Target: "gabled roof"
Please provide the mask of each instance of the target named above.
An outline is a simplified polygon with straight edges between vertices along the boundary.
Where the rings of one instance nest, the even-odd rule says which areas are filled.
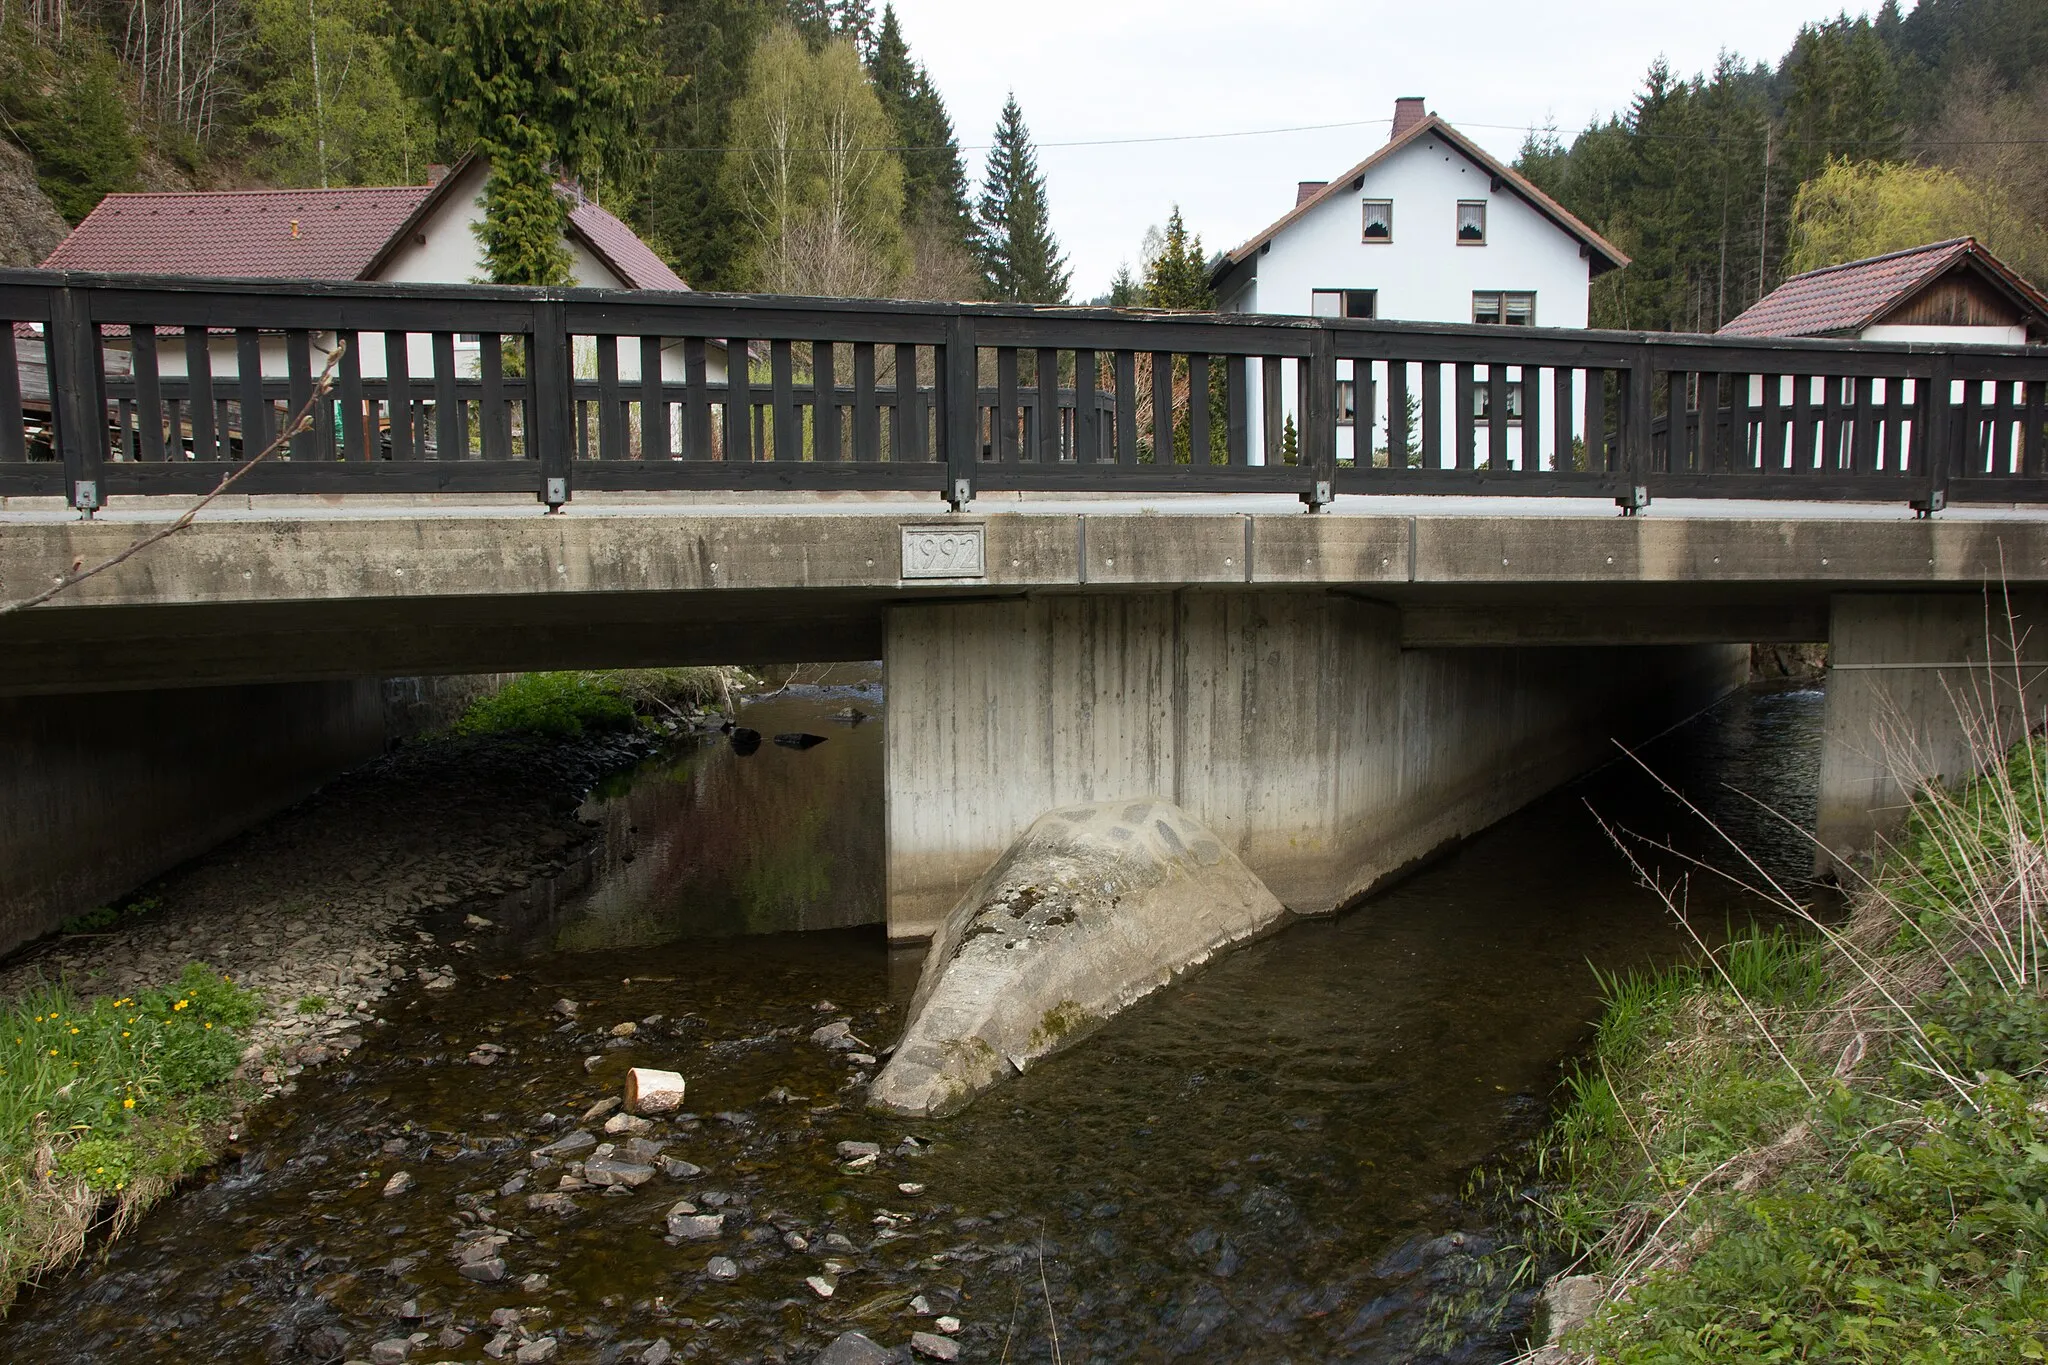
[[[107,195],[42,264],[47,269],[246,278],[371,280],[441,207],[480,162],[473,151],[432,185]],[[689,290],[689,286],[624,222],[570,190],[569,234],[592,252],[629,289]]]
[[[403,186],[338,189],[259,190],[198,193],[119,193],[107,195],[42,263],[44,269],[260,278],[357,279],[436,187]]]
[[[569,214],[570,229],[628,288],[656,290],[687,291],[691,287],[672,269],[625,223],[594,203],[583,202],[576,205]]]
[[[1396,152],[1427,136],[1437,136],[1582,245],[1593,264],[1593,275],[1630,264],[1627,256],[1515,170],[1498,161],[1440,117],[1430,114],[1406,127],[1358,164],[1326,184],[1321,191],[1300,200],[1293,209],[1220,259],[1210,273],[1213,284],[1231,268],[1252,257],[1282,231],[1330,197],[1351,192],[1352,184]]]
[[[1883,319],[1958,264],[1969,265],[2034,319],[2034,327],[2048,327],[2048,299],[1971,237],[1962,237],[1822,268],[1791,277],[1720,329],[1719,335],[1742,337],[1819,337],[1856,334]]]

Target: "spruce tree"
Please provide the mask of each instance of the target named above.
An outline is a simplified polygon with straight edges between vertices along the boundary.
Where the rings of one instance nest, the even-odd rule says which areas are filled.
[[[1062,303],[1066,301],[1071,273],[1050,228],[1045,185],[1021,110],[1013,92],[1004,106],[987,161],[985,187],[978,205],[979,250],[988,298],[1000,301]]]
[[[968,197],[966,170],[951,118],[926,69],[912,57],[892,5],[885,4],[880,25],[867,56],[867,68],[880,100],[895,125],[905,176],[905,222],[915,229],[931,228],[949,245],[970,251],[974,240],[973,216]]]
[[[1207,310],[1214,308],[1214,298],[1208,282],[1206,266],[1199,237],[1188,235],[1178,204],[1173,207],[1158,251],[1147,264],[1144,288],[1145,302],[1156,309]]]

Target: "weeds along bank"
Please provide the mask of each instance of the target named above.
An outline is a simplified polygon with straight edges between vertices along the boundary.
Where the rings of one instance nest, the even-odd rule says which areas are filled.
[[[705,709],[727,704],[754,681],[733,669],[523,675],[474,705],[449,732],[412,741],[123,901],[83,916],[0,965],[0,1310],[38,1273],[73,1262],[94,1238],[118,1233],[186,1176],[212,1163],[249,1104],[292,1091],[303,1069],[352,1050],[379,1024],[378,1001],[399,982],[416,979],[431,989],[464,989],[463,955],[490,922],[456,913],[561,870],[591,834],[574,816],[582,794],[604,776],[653,752],[667,735],[712,722]]]
[[[1550,1288],[1554,1344],[1531,1354],[1540,1362],[2017,1361],[2048,1359],[2048,1001],[2042,978],[2048,859],[2041,842],[2048,797],[2048,744],[2022,743],[1961,790],[1924,792],[1888,865],[1856,896],[1846,921],[1744,936],[1692,967],[1615,979],[1593,1053],[1570,1081],[1568,1102],[1541,1155],[1539,1236],[1567,1267]],[[1788,913],[1805,915],[1789,896],[1768,883],[1759,889]]]

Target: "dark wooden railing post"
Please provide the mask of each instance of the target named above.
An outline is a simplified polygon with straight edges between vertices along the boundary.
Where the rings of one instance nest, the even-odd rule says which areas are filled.
[[[1931,375],[1921,382],[1925,387],[1924,401],[1920,404],[1925,433],[1918,445],[1924,453],[1926,484],[1922,495],[1908,503],[1918,517],[1925,518],[1944,510],[1954,457],[1955,434],[1952,407],[1954,360],[1952,353],[1945,352],[1935,356]]]
[[[107,425],[99,339],[86,292],[63,286],[52,293],[47,353],[52,407],[69,505],[89,516],[104,504],[102,469],[106,453]]]
[[[1299,458],[1307,480],[1300,496],[1310,513],[1317,512],[1334,500],[1336,465],[1336,372],[1335,341],[1328,327],[1317,325],[1310,335],[1310,355],[1297,363],[1307,366],[1307,381],[1303,386],[1303,413],[1298,439]],[[1370,420],[1362,403],[1358,429],[1370,433]],[[1369,434],[1366,462],[1370,463]]]
[[[572,447],[572,368],[565,302],[543,298],[534,305],[530,354],[529,392],[531,396],[529,442],[537,449],[541,483],[539,494],[550,514],[557,512],[571,497]]]
[[[980,423],[977,355],[974,320],[963,313],[948,319],[944,359],[934,370],[939,382],[939,432],[942,440],[947,482],[945,498],[953,511],[961,511],[973,500],[980,442]]]
[[[1621,397],[1622,420],[1620,424],[1618,462],[1623,488],[1614,499],[1625,515],[1634,515],[1651,502],[1646,483],[1650,454],[1655,359],[1653,348],[1646,344],[1637,349],[1628,368],[1618,372],[1626,391]]]

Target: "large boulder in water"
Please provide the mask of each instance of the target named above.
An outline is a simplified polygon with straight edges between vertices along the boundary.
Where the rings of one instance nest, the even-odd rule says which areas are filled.
[[[1185,811],[1165,801],[1143,800],[1063,807],[1038,818],[955,907],[930,945],[904,1037],[870,1090],[869,1107],[899,1114],[933,1116],[953,1112],[992,1085],[1084,1036],[1119,1011],[1230,945],[1262,932],[1286,914],[1279,902],[1221,841]]]

